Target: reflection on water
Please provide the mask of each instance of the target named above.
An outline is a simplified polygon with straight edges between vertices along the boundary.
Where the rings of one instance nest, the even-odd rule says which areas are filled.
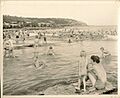
[[[28,48],[16,50],[15,51],[16,58],[4,58],[4,85],[3,83],[4,94],[6,95],[15,94],[13,95],[22,94],[24,95],[29,94],[35,94],[39,91],[41,91],[48,87],[50,87],[50,81],[52,81],[52,84],[56,84],[57,82],[53,80],[56,79],[59,81],[64,78],[77,76],[76,75],[78,74],[77,68],[78,70],[78,65],[76,61],[78,59],[81,48],[82,49],[86,50],[87,54],[89,55],[93,54],[97,54],[100,55],[100,51],[99,48],[101,47],[105,47],[112,55],[112,61],[110,65],[104,66],[107,72],[111,72],[115,74],[117,74],[117,48],[116,41],[87,41],[83,42],[83,46],[81,43],[70,43],[72,44],[57,42],[55,43],[54,50],[56,54],[55,56],[48,56],[43,53],[46,53],[48,49],[48,47],[39,47],[40,59],[45,61],[47,66],[48,67],[46,67],[42,69],[36,69],[33,65],[33,55],[34,49],[32,48]]]

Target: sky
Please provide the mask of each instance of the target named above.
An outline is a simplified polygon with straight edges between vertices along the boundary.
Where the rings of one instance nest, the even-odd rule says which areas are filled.
[[[109,1],[89,1],[54,1],[19,1],[16,0],[12,1],[2,1],[2,14],[7,15],[17,16],[28,17],[34,17],[51,18],[68,18],[73,19],[87,23],[89,25],[117,25],[118,15],[118,6],[117,2]]]

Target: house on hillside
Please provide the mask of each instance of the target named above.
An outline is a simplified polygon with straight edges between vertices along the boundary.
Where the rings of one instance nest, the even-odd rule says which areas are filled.
[[[19,27],[21,27],[19,23],[15,22],[11,22],[10,25],[12,28]]]
[[[28,21],[24,23],[27,25],[24,26],[31,27],[32,27],[32,22]]]
[[[4,22],[3,23],[3,28],[10,28],[10,23]]]
[[[51,23],[47,23],[42,22],[38,23],[38,26],[41,27],[52,27],[52,24]]]

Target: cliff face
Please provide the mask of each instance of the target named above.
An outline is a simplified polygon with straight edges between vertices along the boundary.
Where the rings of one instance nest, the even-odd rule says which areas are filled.
[[[30,26],[25,24],[29,24],[27,23],[31,24],[31,25],[36,27],[39,26],[39,24],[48,24],[46,25],[50,24],[48,25],[55,27],[70,26],[86,26],[87,24],[86,23],[71,19],[65,18],[31,18],[19,17],[15,16],[3,15],[3,22],[10,23],[14,23],[12,22],[17,23],[21,23],[25,26]]]

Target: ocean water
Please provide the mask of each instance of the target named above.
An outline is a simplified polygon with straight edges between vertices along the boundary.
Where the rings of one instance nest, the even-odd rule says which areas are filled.
[[[33,64],[34,48],[30,47],[27,47],[23,49],[14,50],[14,55],[15,53],[16,58],[4,58],[3,71],[3,76],[4,74],[3,81],[3,91],[4,95],[35,95],[39,92],[43,91],[48,88],[55,85],[61,81],[66,80],[70,81],[69,80],[73,77],[76,77],[78,74],[78,63],[77,63],[81,49],[86,51],[88,56],[95,54],[100,55],[100,47],[103,47],[109,51],[112,55],[112,59],[111,64],[104,66],[105,69],[108,74],[110,73],[115,74],[116,79],[117,77],[117,41],[84,41],[83,43],[79,42],[69,43],[58,41],[55,42],[52,42],[53,44],[55,55],[56,56],[47,56],[46,54],[48,50],[48,46],[40,47],[39,48],[39,52],[40,60],[45,62],[46,66],[44,68],[38,69],[40,68],[35,68]],[[117,83],[114,84],[117,85]]]

